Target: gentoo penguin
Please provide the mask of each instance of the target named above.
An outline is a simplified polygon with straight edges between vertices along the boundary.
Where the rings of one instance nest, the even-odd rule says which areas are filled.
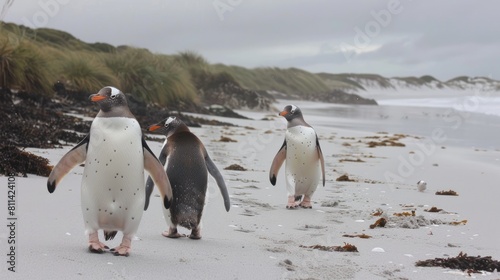
[[[312,208],[311,201],[311,197],[315,191],[320,180],[320,173],[321,173],[323,187],[325,184],[325,176],[324,159],[316,133],[313,128],[304,121],[301,110],[296,105],[287,105],[279,115],[284,117],[288,122],[284,143],[276,155],[272,163],[269,176],[272,185],[276,185],[277,175],[279,170],[284,161],[286,160],[285,172],[288,195],[287,209],[292,209],[298,206],[305,208]],[[302,199],[299,205],[296,205],[296,201]]]
[[[169,229],[163,233],[164,237],[177,238],[183,236],[176,231],[178,225],[191,230],[190,239],[201,239],[200,221],[205,202],[205,197],[207,190],[207,185],[208,173],[210,173],[215,179],[223,198],[226,211],[230,210],[230,201],[227,189],[223,178],[216,166],[209,156],[204,146],[197,136],[190,131],[186,124],[176,117],[169,117],[169,118],[149,127],[149,131],[156,131],[162,133],[167,137],[160,153],[159,160],[164,166],[172,187],[173,199],[171,206],[169,210],[163,209],[165,219],[169,227]],[[149,177],[146,184],[146,200],[145,209],[147,209],[154,183]]]
[[[102,228],[106,240],[112,240],[118,231],[123,231],[123,239],[119,246],[111,250],[115,255],[128,256],[131,245],[131,241],[138,228],[142,215],[145,203],[144,168],[148,171],[159,187],[165,209],[171,206],[172,192],[169,181],[160,163],[149,148],[142,136],[141,129],[138,122],[129,110],[125,95],[118,89],[111,87],[104,87],[96,94],[90,95],[90,100],[97,103],[100,107],[100,111],[92,122],[89,134],[76,146],[62,157],[49,176],[47,183],[48,190],[51,194],[63,177],[75,166],[85,161],[81,190],[81,204],[86,232],[89,237],[89,250],[94,253],[100,253],[109,248],[98,239],[98,230]]]

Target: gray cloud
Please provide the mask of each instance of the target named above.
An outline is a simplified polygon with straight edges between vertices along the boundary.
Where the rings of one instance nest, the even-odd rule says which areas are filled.
[[[168,54],[186,50],[196,51],[205,56],[210,62],[255,67],[265,66],[296,67],[316,72],[368,72],[391,76],[416,75],[430,74],[444,80],[458,75],[489,76],[500,79],[500,70],[491,63],[500,59],[500,39],[497,35],[500,18],[496,14],[500,5],[498,1],[433,1],[389,0],[379,1],[285,0],[277,1],[255,0],[194,0],[188,1],[158,0],[133,1],[129,0],[80,1],[70,0],[42,0],[38,1],[16,1],[6,13],[5,21],[25,24],[31,27],[48,27],[64,30],[87,42],[106,42],[116,45],[124,44],[148,48],[155,52]],[[344,46],[351,46],[357,53],[340,53]],[[397,13],[390,13],[391,7],[396,7]],[[360,31],[366,36],[361,39]]]

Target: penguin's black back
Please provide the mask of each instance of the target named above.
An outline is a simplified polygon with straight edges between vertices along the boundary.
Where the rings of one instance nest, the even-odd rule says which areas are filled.
[[[168,138],[167,144],[168,154],[166,171],[169,178],[173,193],[173,200],[170,210],[173,224],[178,224],[189,229],[196,227],[199,223],[205,202],[205,196],[207,188],[208,173],[205,161],[205,150],[203,144],[195,135],[188,131],[182,131],[174,134]]]

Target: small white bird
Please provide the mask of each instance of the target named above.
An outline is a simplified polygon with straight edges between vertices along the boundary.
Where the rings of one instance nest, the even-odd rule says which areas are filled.
[[[425,190],[426,190],[427,183],[425,181],[421,180],[417,182],[417,187],[418,191],[423,192]]]

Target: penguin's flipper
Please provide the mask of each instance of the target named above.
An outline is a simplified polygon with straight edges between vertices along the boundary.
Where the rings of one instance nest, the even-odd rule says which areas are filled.
[[[169,209],[172,199],[172,191],[170,183],[166,173],[159,161],[150,149],[147,144],[144,138],[142,141],[144,157],[144,167],[149,173],[160,192],[163,202],[165,208]]]
[[[285,139],[283,144],[282,146],[274,158],[271,166],[269,176],[271,184],[274,186],[276,183],[278,172],[286,158],[286,150],[287,144]]]
[[[320,160],[322,175],[322,183],[324,187],[325,185],[325,166],[323,154],[320,146],[318,137],[316,135],[316,146],[318,154],[319,160]]]
[[[205,151],[205,161],[207,168],[208,171],[211,175],[216,181],[224,200],[224,203],[226,211],[230,211],[230,200],[225,182],[221,174],[215,164],[211,159],[207,153]]]
[[[76,165],[80,164],[85,161],[87,155],[87,151],[89,139],[89,134],[83,140],[79,142],[76,146],[66,153],[52,170],[48,178],[47,183],[47,188],[49,193],[53,193],[57,185],[68,172],[73,169]]]
[[[148,176],[145,189],[146,189],[145,203],[144,210],[145,211],[147,210],[150,202],[150,197],[153,191],[155,184],[151,176]],[[165,144],[160,153],[159,160],[163,167],[165,164],[167,156],[167,151],[166,146]]]

